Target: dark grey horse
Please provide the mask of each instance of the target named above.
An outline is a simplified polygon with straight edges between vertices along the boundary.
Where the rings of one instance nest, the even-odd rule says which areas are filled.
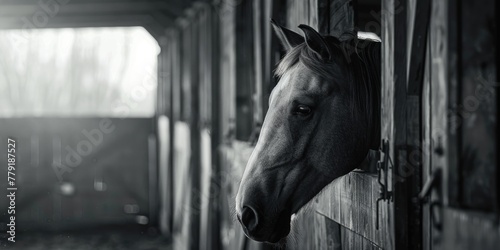
[[[365,158],[370,148],[378,149],[380,138],[380,71],[379,67],[380,43],[374,41],[358,40],[356,33],[346,34],[342,40],[329,36],[321,35],[309,26],[303,25],[298,26],[304,33],[304,37],[273,22],[274,29],[287,53],[278,66],[276,73],[281,79],[270,95],[269,108],[264,121],[258,142],[247,164],[236,198],[236,210],[237,216],[247,236],[254,240],[274,243],[278,242],[289,234],[292,214],[296,213],[329,183],[356,168]]]

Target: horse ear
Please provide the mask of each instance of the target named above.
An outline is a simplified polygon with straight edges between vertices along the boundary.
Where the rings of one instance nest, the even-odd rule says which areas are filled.
[[[319,33],[309,26],[302,24],[298,26],[304,33],[305,35],[305,40],[308,47],[318,54],[325,62],[330,61],[332,58],[332,54],[329,47],[326,42],[325,40]]]
[[[271,19],[271,23],[275,32],[281,43],[285,48],[287,52],[294,47],[304,42],[304,37],[290,30],[279,25],[275,20]]]

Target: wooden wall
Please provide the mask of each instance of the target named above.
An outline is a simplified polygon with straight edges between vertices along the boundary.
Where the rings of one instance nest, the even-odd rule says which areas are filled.
[[[426,83],[428,96],[426,106],[426,118],[430,124],[430,131],[426,135],[432,143],[429,155],[424,168],[430,171],[441,170],[443,176],[432,197],[437,206],[425,206],[430,218],[424,220],[430,232],[425,242],[426,249],[497,249],[499,244],[500,229],[496,219],[499,214],[499,204],[498,129],[498,78],[499,74],[498,47],[498,25],[491,25],[498,22],[498,3],[491,1],[484,1],[479,6],[469,1],[444,1],[431,3],[431,22],[428,42],[429,52],[426,71],[429,77]],[[438,214],[433,219],[432,214]]]

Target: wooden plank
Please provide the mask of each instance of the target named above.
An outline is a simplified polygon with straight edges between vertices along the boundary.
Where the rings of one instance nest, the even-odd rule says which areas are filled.
[[[407,159],[408,154],[407,141],[407,39],[407,34],[408,30],[407,23],[407,1],[402,2],[394,2],[393,10],[394,16],[394,45],[392,53],[395,62],[394,67],[394,122],[394,139],[391,146],[394,147],[394,155],[390,156],[394,161],[395,166],[394,173],[397,177],[393,185],[395,244],[396,249],[409,249],[409,195],[410,197],[409,189],[411,184],[411,176],[408,172],[409,167]]]
[[[176,198],[175,193],[175,165],[176,159],[178,156],[175,145],[176,135],[175,125],[180,115],[180,81],[179,54],[178,43],[179,35],[176,29],[170,29],[167,34],[169,43],[170,55],[170,74],[169,83],[171,90],[171,94],[168,98],[170,99],[169,122],[169,143],[170,147],[168,152],[169,156],[169,165],[168,174],[170,178],[166,180],[169,188],[171,197],[170,206],[171,215],[169,215],[170,221],[167,226],[173,236],[174,231]]]
[[[430,12],[431,0],[425,0],[421,1],[417,1],[416,8],[414,16],[419,17],[423,17],[414,22],[414,26],[411,27],[412,39],[411,47],[408,48],[411,49],[411,55],[409,59],[410,63],[408,75],[408,93],[412,95],[420,95],[422,88],[422,81],[423,73],[424,69],[427,39],[428,30],[428,26],[430,21]]]
[[[330,35],[337,37],[339,37],[344,33],[348,31],[354,31],[354,20],[355,12],[353,8],[353,4],[351,0],[331,0],[329,8],[330,17],[328,30]]]
[[[367,240],[385,249],[390,249],[391,243],[385,238],[390,232],[390,220],[387,208],[384,202],[380,202],[380,210],[378,216],[380,228],[376,229],[377,214],[376,207],[376,201],[379,196],[379,185],[376,176],[360,172],[353,172],[334,181],[321,192],[318,196],[314,198],[314,207],[317,212],[338,223],[344,227],[360,235]]]
[[[500,161],[499,157],[500,153],[500,144],[499,146],[500,138],[500,133],[497,131],[500,131],[500,123],[498,120],[500,116],[500,102],[498,82],[500,82],[500,48],[496,46],[496,74],[497,72],[496,79],[497,84],[496,95],[496,124],[496,132],[497,130],[496,137],[496,164],[497,162],[496,185],[497,195],[496,210],[497,214],[500,210],[500,196],[499,198],[500,192]],[[497,43],[500,36],[500,26],[497,24],[500,23],[500,15],[497,14],[495,24],[496,22],[496,35]],[[500,4],[496,3],[496,13],[500,13]]]
[[[171,160],[172,152],[171,135],[172,137],[171,129],[172,125],[171,120],[171,96],[172,84],[171,79],[172,59],[172,51],[170,46],[167,46],[168,42],[167,37],[166,37],[159,42],[162,49],[159,57],[158,74],[158,85],[162,85],[163,91],[158,91],[158,95],[163,95],[158,97],[159,106],[163,106],[163,110],[162,115],[157,114],[157,126],[158,152],[158,167],[159,171],[158,175],[159,185],[160,208],[159,221],[160,229],[163,234],[169,237],[172,232],[172,212],[173,201],[172,197],[173,193],[171,188],[172,176],[171,168],[172,168]]]
[[[200,202],[198,207],[200,215],[200,234],[199,245],[207,249],[212,249],[212,242],[219,238],[213,238],[213,232],[212,228],[214,215],[212,207],[214,198],[212,190],[212,180],[214,173],[212,167],[212,137],[210,132],[211,124],[211,79],[211,42],[210,32],[211,28],[210,17],[210,8],[206,5],[198,4],[197,9],[200,17],[196,20],[199,24],[199,37],[197,45],[199,48],[199,57],[198,62],[200,75],[199,78],[199,107],[200,113],[199,128],[201,136],[200,145],[200,166],[201,170],[200,177],[201,181],[199,194]]]
[[[341,241],[341,228],[339,224],[332,220],[326,217],[321,216],[321,218],[318,213],[317,215],[317,219],[318,217],[324,220],[326,239],[325,243],[326,247],[324,248],[318,247],[315,249],[325,249],[340,250],[342,246]]]
[[[173,149],[175,153],[174,157],[173,180],[174,200],[173,223],[172,227],[173,237],[173,247],[176,249],[188,249],[189,243],[189,225],[191,201],[189,195],[192,191],[190,183],[191,179],[189,174],[190,168],[190,129],[187,123],[178,121],[172,125],[176,128],[175,129]]]
[[[318,246],[322,244],[325,240],[325,229],[324,220],[320,219],[325,217],[316,213],[311,209],[306,209],[297,214],[292,224],[290,235],[292,236],[287,239],[287,247],[291,250],[306,250],[313,249]]]
[[[318,32],[322,34],[329,34],[330,32],[330,22],[332,18],[330,11],[330,6],[331,2],[330,0],[328,1],[318,1],[317,5],[318,11]]]
[[[236,59],[236,80],[235,84],[236,88],[236,139],[241,140],[248,140],[252,132],[254,123],[253,118],[254,118],[253,107],[254,103],[253,100],[255,83],[254,66],[254,48],[253,44],[254,40],[253,17],[253,1],[243,1],[236,6],[234,14],[236,15],[235,19],[236,25],[235,33]]]
[[[407,225],[408,231],[408,249],[422,249],[422,230],[421,225],[422,217],[420,203],[415,199],[421,190],[422,186],[421,181],[422,157],[421,130],[421,101],[422,97],[419,95],[407,95],[407,115],[406,119],[407,127],[407,145],[406,168],[404,171],[404,176],[406,179],[408,189],[407,192],[406,203],[408,207]]]
[[[172,75],[172,132],[172,162],[173,166],[172,173],[172,190],[174,190],[174,201],[172,227],[173,237],[174,240],[173,245],[176,249],[188,249],[189,214],[190,200],[186,194],[191,192],[189,173],[190,167],[190,129],[183,116],[185,112],[186,98],[184,83],[186,76],[184,72],[188,66],[188,60],[185,40],[186,40],[183,29],[179,27],[180,28],[171,30],[171,39],[174,52]]]
[[[235,86],[236,82],[236,55],[235,28],[236,30],[235,21],[234,6],[225,1],[223,6],[222,6],[219,12],[221,25],[220,34],[221,32],[220,43],[220,79],[221,86],[220,89],[220,99],[219,99],[221,107],[220,114],[220,123],[222,136],[229,140],[233,139],[235,135],[235,126],[236,112],[235,108],[236,94]]]
[[[301,34],[303,33],[296,27],[301,24],[305,24],[310,26],[315,29],[318,29],[319,24],[318,19],[319,18],[318,13],[318,0],[310,0],[306,1],[287,1],[286,14],[287,12],[287,23],[286,27],[287,27]]]
[[[182,108],[182,104],[181,79],[182,65],[181,42],[181,37],[179,32],[175,29],[171,29],[169,32],[169,38],[170,46],[172,50],[172,63],[171,76],[172,86],[171,107],[172,105],[171,116],[172,122],[181,118]]]
[[[382,29],[381,33],[382,45],[382,56],[381,89],[381,138],[386,139],[390,142],[394,140],[394,124],[395,90],[394,59],[393,55],[395,47],[394,46],[394,30],[395,26],[394,11],[395,0],[383,0],[381,7],[381,25]],[[394,234],[391,232],[395,232],[393,207],[390,205],[382,206],[382,213],[385,212],[386,224],[382,224],[380,227],[388,233],[378,236],[384,241],[383,249],[394,249]],[[385,183],[389,188],[393,185],[392,180],[393,178],[392,171],[389,171],[388,176],[389,183]],[[394,144],[391,144],[389,153],[393,160],[394,158]],[[378,195],[374,195],[373,199],[378,198]]]
[[[22,3],[16,2],[15,4],[3,2],[4,8],[0,11],[0,15],[21,16],[25,16],[32,15],[36,12],[45,12],[49,14],[57,13],[68,15],[86,13],[91,15],[97,13],[109,12],[122,13],[144,13],[153,12],[159,10],[165,12],[165,13],[171,21],[180,15],[186,6],[181,7],[169,2],[157,1],[140,2],[138,1],[121,1],[113,2],[107,1],[95,2],[61,1],[52,2],[50,1],[37,3],[32,1],[29,3],[26,2]]]
[[[253,19],[254,39],[253,43],[254,59],[254,67],[255,71],[254,73],[255,81],[254,94],[255,96],[253,102],[254,107],[253,114],[253,118],[254,122],[262,124],[264,117],[264,113],[262,109],[263,97],[264,96],[263,91],[265,79],[266,77],[264,72],[267,65],[264,61],[267,59],[264,53],[266,52],[266,44],[269,42],[266,40],[265,25],[270,25],[268,21],[262,16],[265,15],[265,8],[263,0],[257,0],[253,2]]]
[[[415,200],[421,190],[422,160],[423,154],[421,130],[422,126],[421,116],[422,96],[422,91],[424,83],[426,61],[428,24],[430,19],[430,1],[411,1],[406,4],[408,25],[407,39],[407,53],[408,57],[407,64],[408,79],[407,86],[407,105],[406,114],[407,151],[406,168],[404,172],[407,184],[407,194],[406,203],[408,207],[407,225],[408,231],[408,249],[422,249],[422,233],[427,232],[422,230],[422,209],[420,203]],[[415,17],[419,17],[418,21]],[[426,20],[419,20],[422,18]]]
[[[339,224],[325,216],[310,209],[305,209],[307,210],[299,212],[292,224],[291,235],[287,242],[287,249],[307,250],[308,249],[314,250],[315,249],[326,249],[339,250],[341,249],[340,226]]]
[[[278,23],[283,24],[287,23],[287,13],[282,9],[285,9],[288,1],[286,0],[277,0],[275,1],[265,1],[267,5],[266,10],[269,19],[265,20],[266,22],[266,33],[267,39],[271,41],[266,47],[265,55],[267,56],[266,61],[265,73],[267,81],[263,89],[263,100],[262,98],[263,115],[267,112],[269,103],[269,97],[272,90],[279,80],[274,76],[274,71],[276,66],[284,55],[283,48],[279,41],[279,40],[272,30],[272,26],[267,23],[271,18],[275,19]]]
[[[189,85],[190,104],[186,110],[190,114],[185,114],[189,119],[189,123],[191,130],[191,164],[190,169],[191,187],[192,191],[190,194],[191,203],[190,216],[190,228],[189,235],[192,240],[189,243],[189,249],[195,250],[200,248],[200,214],[199,207],[201,203],[199,194],[201,190],[201,142],[200,119],[200,95],[199,56],[200,54],[198,45],[200,32],[199,25],[199,13],[194,13],[191,22],[185,30],[187,38],[190,42],[188,44],[188,53],[186,56],[190,57],[189,63],[185,73],[189,74],[189,75],[184,83]]]
[[[421,128],[422,142],[421,148],[422,156],[422,168],[421,173],[422,179],[422,183],[426,183],[431,175],[431,143],[431,102],[430,95],[431,97],[430,74],[430,49],[427,45],[426,52],[427,54],[425,62],[424,79],[422,95],[421,111],[422,113],[422,124]],[[431,249],[432,228],[430,224],[430,208],[428,204],[422,204],[422,249],[427,250]]]
[[[382,249],[366,239],[360,235],[344,227],[340,227],[341,242],[342,248],[343,249],[349,249],[370,250],[375,250]]]
[[[210,62],[208,62],[211,67],[211,111],[211,127],[210,132],[211,136],[212,158],[212,170],[214,174],[212,178],[213,183],[211,189],[213,191],[211,199],[213,212],[211,226],[212,240],[212,249],[222,249],[221,234],[221,209],[222,189],[221,164],[219,150],[219,146],[222,142],[222,135],[220,119],[221,119],[220,112],[222,109],[220,102],[221,81],[220,74],[220,20],[216,10],[212,10],[209,14],[211,43],[209,49],[211,52]]]
[[[441,154],[436,154],[436,149],[441,149],[444,153],[448,152],[447,135],[447,126],[448,122],[447,109],[448,96],[447,81],[447,36],[446,38],[447,30],[446,1],[440,2],[433,2],[431,14],[432,18],[430,29],[430,38],[431,67],[431,84],[432,88],[431,93],[431,126],[432,130],[431,134],[433,146],[432,158],[433,170],[437,168],[443,168],[443,177],[448,176],[448,157],[445,157]],[[443,202],[447,204],[446,195],[446,188],[443,194]],[[443,183],[446,187],[446,178],[444,178]]]
[[[191,80],[192,76],[191,74],[196,72],[192,72],[192,58],[193,60],[192,51],[192,43],[194,42],[191,36],[191,23],[186,22],[185,26],[181,28],[181,35],[182,37],[180,42],[181,52],[182,63],[181,80],[181,95],[182,93],[181,102],[181,121],[190,121],[192,115],[191,109],[192,101]]]

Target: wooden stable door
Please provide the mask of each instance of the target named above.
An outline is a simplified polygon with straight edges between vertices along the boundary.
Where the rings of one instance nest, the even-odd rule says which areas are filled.
[[[420,195],[423,201],[423,249],[498,249],[500,245],[500,228],[498,223],[499,209],[498,128],[498,97],[496,92],[498,88],[498,44],[494,39],[499,27],[495,27],[495,1],[489,0],[476,5],[471,1],[432,1],[424,81],[422,93],[422,149],[423,163],[422,180],[424,184]]]

